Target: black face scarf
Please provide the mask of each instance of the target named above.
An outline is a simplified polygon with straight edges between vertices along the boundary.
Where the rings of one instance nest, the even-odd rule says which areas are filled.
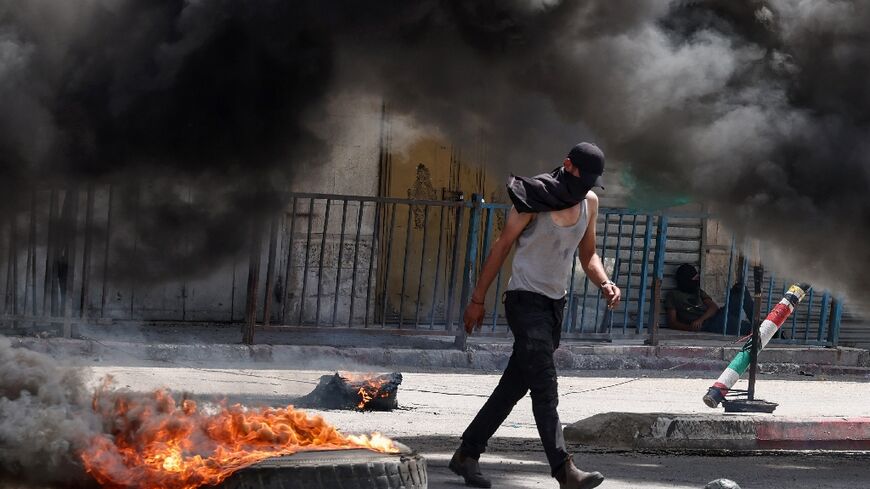
[[[696,293],[700,288],[700,281],[694,279],[698,273],[694,266],[688,264],[684,264],[677,268],[675,276],[677,284],[677,288],[684,293]]]
[[[510,176],[507,185],[508,194],[517,211],[523,213],[533,213],[563,210],[572,207],[585,199],[586,194],[591,190],[592,186],[575,176],[565,171],[564,167],[560,167],[550,172],[531,177]]]

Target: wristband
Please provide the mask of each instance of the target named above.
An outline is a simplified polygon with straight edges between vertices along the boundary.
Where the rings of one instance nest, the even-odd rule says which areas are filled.
[[[470,299],[471,303],[479,305],[485,305],[485,302],[481,301],[480,302],[476,301],[473,297]]]
[[[611,280],[610,279],[603,281],[600,285],[600,287],[603,287],[607,285],[617,285]]]

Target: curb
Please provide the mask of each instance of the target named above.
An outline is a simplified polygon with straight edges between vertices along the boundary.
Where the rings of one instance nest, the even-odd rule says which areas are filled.
[[[104,340],[18,337],[9,337],[13,346],[41,352],[58,357],[89,358],[106,361],[152,361],[175,362],[268,363],[278,365],[314,368],[341,368],[354,369],[363,366],[403,368],[455,368],[485,371],[499,371],[504,369],[511,354],[511,344],[479,345],[468,350],[399,348],[343,347],[300,345],[182,344],[176,343],[135,343]],[[569,345],[557,350],[554,355],[556,366],[560,371],[632,370],[721,371],[728,363],[720,348],[696,347],[655,347],[608,345],[585,346]],[[819,375],[870,375],[870,368],[854,365],[795,363],[803,350],[794,350],[795,354],[788,358],[793,363],[765,363],[760,365],[761,373]],[[853,360],[860,365],[862,357],[850,353],[840,360]]]
[[[667,450],[870,450],[870,417],[851,418],[837,417],[803,418],[781,418],[770,416],[734,414],[701,414],[627,413],[613,412],[598,414],[564,427],[565,440],[594,447],[622,450],[662,449]]]

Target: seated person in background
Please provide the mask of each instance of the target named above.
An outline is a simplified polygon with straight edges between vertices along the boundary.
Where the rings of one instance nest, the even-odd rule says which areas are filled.
[[[718,305],[700,287],[700,277],[695,267],[689,264],[682,264],[676,271],[677,288],[667,294],[665,302],[668,318],[668,326],[672,329],[688,331],[712,331],[715,325],[712,320],[719,310]]]
[[[688,331],[701,331],[717,333],[723,333],[724,310],[719,307],[700,286],[700,277],[695,267],[689,264],[683,264],[676,271],[677,288],[669,292],[665,301],[665,305],[668,316],[668,326],[673,329]],[[729,290],[728,321],[728,330],[725,334],[732,335],[737,334],[738,324],[740,335],[749,334],[751,326],[750,320],[753,316],[754,303],[748,291],[739,281]],[[741,290],[743,294],[742,310],[748,320],[743,320],[740,313],[741,307],[740,300]]]

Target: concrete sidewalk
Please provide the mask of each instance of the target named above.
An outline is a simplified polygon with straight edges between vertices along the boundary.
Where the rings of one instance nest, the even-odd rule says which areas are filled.
[[[510,342],[474,343],[465,351],[444,348],[410,347],[401,345],[383,346],[340,346],[261,344],[250,346],[238,344],[171,343],[81,339],[10,337],[13,345],[47,353],[57,357],[82,357],[94,360],[123,364],[134,359],[145,361],[251,364],[268,364],[289,367],[320,367],[334,369],[357,369],[363,366],[424,369],[460,369],[486,371],[501,371],[507,363],[511,352]],[[621,370],[722,371],[739,348],[731,344],[696,346],[665,345],[656,347],[634,344],[594,344],[568,343],[557,349],[555,357],[559,371]],[[870,352],[860,348],[776,347],[767,349],[761,354],[761,372],[772,374],[832,375],[870,376]]]
[[[613,412],[598,414],[564,427],[565,440],[591,447],[624,450],[803,450],[870,450],[870,417],[779,417],[775,415],[726,414],[712,411],[708,414],[635,413]]]

